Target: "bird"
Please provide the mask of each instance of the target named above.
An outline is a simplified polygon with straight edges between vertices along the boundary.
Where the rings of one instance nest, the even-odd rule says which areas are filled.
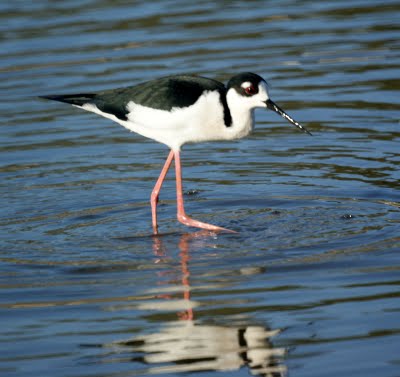
[[[226,86],[221,82],[210,78],[189,74],[177,74],[154,79],[132,86],[97,92],[59,95],[44,95],[39,98],[63,102],[110,119],[131,131],[166,145],[170,151],[150,196],[153,235],[159,234],[157,216],[157,205],[161,188],[173,160],[175,164],[177,209],[177,220],[187,226],[218,232],[238,233],[236,231],[196,220],[187,215],[184,206],[180,150],[184,144],[191,143],[240,139],[249,135],[254,130],[254,109],[261,108],[272,110],[302,131],[310,135],[309,131],[292,118],[269,97],[267,81],[257,74],[249,72],[242,72],[230,78]]]

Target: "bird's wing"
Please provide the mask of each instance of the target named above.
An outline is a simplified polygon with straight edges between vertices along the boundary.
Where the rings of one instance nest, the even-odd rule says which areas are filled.
[[[226,87],[221,83],[211,79],[201,77],[186,75],[177,75],[149,81],[135,86],[100,92],[70,95],[43,96],[43,98],[69,103],[81,107],[85,105],[93,105],[103,112],[114,115],[121,120],[126,120],[129,113],[128,104],[134,104],[156,109],[169,111],[173,108],[178,108],[187,107],[193,104],[197,101],[204,91],[217,91],[225,98]]]

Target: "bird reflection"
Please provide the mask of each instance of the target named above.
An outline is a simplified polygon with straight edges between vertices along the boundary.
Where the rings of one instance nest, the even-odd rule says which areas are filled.
[[[270,338],[278,334],[280,330],[270,330],[264,327],[250,324],[246,325],[229,325],[205,324],[195,321],[195,313],[196,303],[190,298],[190,288],[189,251],[192,240],[203,238],[208,235],[208,231],[201,231],[189,234],[184,234],[181,238],[179,243],[181,268],[181,277],[183,296],[183,300],[172,300],[171,296],[165,295],[157,296],[166,300],[159,306],[142,304],[141,309],[178,310],[177,319],[166,323],[155,333],[146,334],[130,339],[114,343],[123,353],[132,352],[131,360],[147,365],[146,373],[151,374],[205,371],[232,371],[247,367],[252,375],[274,377],[284,376],[287,368],[281,363],[286,351],[282,348],[273,347]],[[161,263],[166,256],[166,251],[160,236],[154,236],[153,252],[157,257],[156,263]]]

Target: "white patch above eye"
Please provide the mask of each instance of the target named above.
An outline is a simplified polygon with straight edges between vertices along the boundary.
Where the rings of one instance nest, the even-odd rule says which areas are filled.
[[[259,84],[259,95],[263,98],[262,100],[264,101],[269,99],[268,88],[267,83],[265,81],[261,81]]]
[[[248,81],[244,82],[241,84],[241,86],[244,90],[245,89],[253,85],[252,84],[252,83]]]

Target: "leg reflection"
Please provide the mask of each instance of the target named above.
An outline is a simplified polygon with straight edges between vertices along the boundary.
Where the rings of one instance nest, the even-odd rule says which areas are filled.
[[[158,290],[157,303],[150,306],[142,305],[139,309],[157,311],[157,325],[150,323],[158,330],[117,343],[118,345],[129,349],[134,356],[130,359],[146,368],[140,371],[144,374],[175,373],[209,371],[231,371],[246,367],[252,375],[274,377],[286,376],[286,368],[283,364],[285,349],[275,347],[270,339],[280,333],[279,329],[272,330],[267,327],[256,325],[247,308],[240,314],[240,323],[236,324],[225,305],[220,308],[220,314],[207,320],[207,315],[203,312],[199,319],[195,319],[195,310],[205,305],[193,300],[193,293],[191,289],[190,272],[191,253],[196,249],[196,240],[208,242],[210,233],[205,231],[182,235],[178,244],[180,260],[179,268],[168,255],[168,248],[163,243],[163,237],[154,236],[154,253],[157,257],[156,262],[160,269]],[[178,319],[171,320],[170,311],[177,312]],[[207,290],[207,279],[200,285]],[[212,306],[218,306],[218,301],[214,301]],[[240,308],[236,307],[236,317]],[[202,276],[196,276],[197,281]],[[210,289],[215,289],[215,284]],[[177,292],[182,295],[177,297]]]

